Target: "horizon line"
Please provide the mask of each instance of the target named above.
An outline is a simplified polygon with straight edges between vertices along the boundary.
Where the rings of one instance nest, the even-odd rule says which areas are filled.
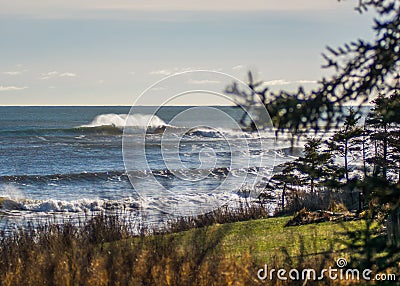
[[[0,105],[0,107],[156,107],[159,105]],[[213,105],[164,105],[164,106],[181,107],[206,106],[211,106],[232,107],[237,107],[237,105],[221,105],[215,104]],[[159,106],[162,107],[164,107],[163,106]]]

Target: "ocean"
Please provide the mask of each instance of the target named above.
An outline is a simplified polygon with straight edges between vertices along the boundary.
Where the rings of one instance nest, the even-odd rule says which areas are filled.
[[[192,112],[187,120],[175,121],[178,115],[193,109],[193,107],[164,106],[148,121],[154,110],[150,107],[135,107],[128,116],[131,107],[121,106],[47,107],[0,107],[0,227],[15,227],[32,220],[39,221],[50,217],[65,218],[81,217],[100,212],[127,212],[154,222],[162,221],[170,216],[193,215],[209,211],[217,207],[249,198],[244,190],[253,190],[255,186],[261,188],[268,180],[274,166],[294,157],[284,152],[289,143],[276,145],[276,139],[272,130],[256,133],[227,127],[217,116],[221,111],[234,121],[239,122],[244,114],[240,107],[214,107],[204,112]],[[124,126],[127,121],[131,128],[124,133]],[[137,157],[140,152],[145,156]]]

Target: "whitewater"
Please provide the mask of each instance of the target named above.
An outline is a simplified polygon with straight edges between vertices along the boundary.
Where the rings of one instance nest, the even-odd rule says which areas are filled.
[[[176,114],[188,109],[189,107],[170,106],[161,108],[155,115],[149,113],[149,108],[139,107],[137,113],[129,115],[130,107],[0,107],[0,137],[1,141],[0,172],[0,227],[16,227],[22,223],[34,219],[56,217],[60,219],[77,218],[100,212],[126,212],[139,216],[144,215],[155,223],[168,219],[166,213],[159,208],[159,202],[164,201],[173,210],[177,201],[185,201],[186,214],[190,215],[198,208],[216,199],[223,204],[243,199],[240,189],[254,187],[254,179],[261,174],[268,175],[275,165],[293,159],[292,153],[288,152],[289,142],[275,146],[273,133],[269,132],[258,134],[223,128],[207,128],[207,123],[188,131],[178,141],[170,138],[182,131],[182,127],[169,124]],[[127,125],[131,126],[130,138],[134,145],[137,139],[136,134],[146,128],[146,159],[150,172],[137,163],[134,170],[126,171],[122,151],[123,128]],[[168,168],[165,161],[174,148],[178,148],[182,167],[177,170]],[[243,110],[233,107],[216,107],[236,120],[240,120]],[[154,196],[154,190],[161,186],[170,191],[172,195],[161,194]],[[201,180],[183,180],[184,176],[203,176]],[[231,161],[234,156],[247,159],[231,165]],[[166,128],[173,133],[169,139],[162,136]],[[151,195],[143,199],[143,192],[147,189],[152,189]],[[222,184],[228,176],[232,178],[227,186]],[[260,142],[265,143],[266,148],[260,149]],[[263,165],[258,164],[261,157],[265,159]],[[238,181],[246,175],[248,181]],[[245,141],[249,148],[243,148]]]

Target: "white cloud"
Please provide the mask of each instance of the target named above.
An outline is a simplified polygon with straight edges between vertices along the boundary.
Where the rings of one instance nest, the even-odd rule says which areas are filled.
[[[61,77],[76,77],[77,75],[77,74],[69,72],[64,72],[66,73],[62,73],[57,76]]]
[[[314,80],[299,80],[297,81],[296,82],[296,83],[303,84],[315,84],[318,82]]]
[[[283,79],[277,79],[279,80],[273,80],[264,82],[264,85],[270,86],[283,85],[287,85],[293,83]]]
[[[244,68],[244,66],[242,65],[237,65],[233,67],[232,66],[232,70],[240,70]]]
[[[278,86],[294,84],[314,84],[318,82],[314,80],[300,80],[290,81],[283,79],[279,79],[277,80],[273,80],[264,82],[264,85],[267,86]]]
[[[167,76],[172,74],[172,71],[166,70],[155,70],[157,71],[152,71],[148,74],[153,75],[163,75]]]
[[[54,71],[50,71],[52,72],[49,72],[45,74],[42,75],[44,75],[51,76],[56,75],[60,72]]]
[[[3,72],[4,74],[14,76],[14,75],[18,75],[22,73],[21,71],[6,71],[8,72]]]
[[[56,71],[49,71],[51,72],[43,73],[42,72],[40,79],[45,80],[52,78],[58,74],[60,72]]]
[[[160,75],[167,76],[178,73],[190,71],[197,70],[195,69],[190,67],[186,67],[180,68],[176,67],[172,69],[163,69],[151,71],[148,73],[151,75]]]
[[[9,86],[4,86],[0,85],[0,92],[5,91],[17,91],[26,89],[29,87],[25,87]]]
[[[191,84],[195,84],[199,85],[206,84],[216,84],[221,83],[220,81],[212,80],[197,80],[192,79],[188,80],[188,83]]]
[[[26,68],[25,70],[11,71],[6,71],[2,73],[8,75],[13,76],[19,75],[21,74],[28,71]]]
[[[76,77],[77,75],[77,74],[70,72],[63,72],[61,73],[57,71],[52,71],[45,73],[41,74],[41,75],[40,79],[45,80],[46,80],[57,77]]]

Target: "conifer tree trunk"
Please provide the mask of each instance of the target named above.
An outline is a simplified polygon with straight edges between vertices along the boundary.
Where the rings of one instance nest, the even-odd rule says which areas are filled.
[[[363,168],[364,178],[368,177],[367,176],[366,162],[366,158],[365,143],[365,136],[363,136],[362,144],[362,148],[363,164]]]
[[[349,183],[349,179],[348,164],[348,140],[346,140],[345,143],[344,157],[345,163],[345,173],[346,181],[347,185]]]
[[[377,162],[374,162],[373,165],[373,174],[374,176],[378,175],[378,168],[379,170]],[[374,142],[374,153],[375,151],[374,156],[377,157],[378,155],[378,144],[376,140]]]
[[[313,195],[314,191],[314,178],[311,177],[310,184],[311,188],[311,192]]]
[[[392,211],[388,218],[388,243],[393,246],[400,247],[400,208],[397,208],[393,211]]]
[[[387,157],[388,141],[386,136],[387,132],[387,126],[388,125],[384,124],[384,131],[383,148],[383,167],[382,165],[383,173],[383,177],[386,181],[387,177]]]
[[[284,187],[283,188],[281,202],[283,212],[285,209],[285,203],[286,187],[286,183],[284,183]]]
[[[398,164],[398,183],[400,186],[400,161]]]

